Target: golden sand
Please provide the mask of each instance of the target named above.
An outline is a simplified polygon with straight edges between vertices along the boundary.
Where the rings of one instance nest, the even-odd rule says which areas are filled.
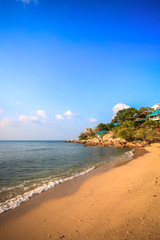
[[[67,183],[61,184],[64,186],[59,186],[62,192],[56,195],[56,190],[52,190],[41,194],[26,202],[16,209],[9,211],[0,215],[0,240],[9,240],[13,239],[18,240],[43,240],[47,239],[82,240],[88,239],[95,240],[100,240],[104,239],[109,240],[139,240],[160,240],[160,144],[152,144],[152,146],[145,148],[148,152],[145,155],[138,157],[125,165],[112,169],[104,173],[91,177],[77,186],[78,182]],[[65,185],[70,189],[70,194],[65,195]]]

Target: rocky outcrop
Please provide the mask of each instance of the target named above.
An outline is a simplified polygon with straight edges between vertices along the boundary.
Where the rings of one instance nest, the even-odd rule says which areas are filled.
[[[124,139],[118,138],[113,138],[113,134],[112,132],[108,132],[110,133],[104,135],[104,136],[99,138],[97,137],[96,137],[92,139],[91,138],[86,140],[78,140],[80,139],[73,140],[69,140],[65,142],[73,142],[83,144],[86,146],[101,146],[108,147],[110,146],[124,148],[130,148],[145,147],[149,145],[149,143],[144,141],[137,141],[129,142]]]
[[[70,143],[68,142],[72,143],[75,143],[86,144],[87,140],[82,140],[77,139],[73,140],[67,140],[64,142]]]

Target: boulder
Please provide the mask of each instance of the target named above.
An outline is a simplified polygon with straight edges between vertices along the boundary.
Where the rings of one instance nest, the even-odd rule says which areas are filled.
[[[108,140],[113,138],[113,132],[110,132],[106,134],[102,137],[102,141],[104,142]]]

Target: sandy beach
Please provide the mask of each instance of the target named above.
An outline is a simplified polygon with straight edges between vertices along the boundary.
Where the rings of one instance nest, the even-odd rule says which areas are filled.
[[[86,175],[64,183],[56,187],[34,197],[17,208],[0,214],[0,240],[9,240],[13,239],[18,240],[30,240],[34,239],[41,240],[49,239],[80,240],[88,239],[97,240],[101,239],[112,240],[127,240],[131,239],[138,240],[149,239],[156,240],[160,239],[160,149],[160,144],[154,144],[145,148],[146,152],[145,154],[136,158],[124,165],[112,169],[106,172],[100,172],[96,174],[92,173]]]

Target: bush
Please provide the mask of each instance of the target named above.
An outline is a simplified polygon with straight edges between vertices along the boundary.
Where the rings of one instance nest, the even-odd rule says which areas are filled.
[[[135,128],[137,123],[134,121],[126,121],[124,122],[118,127],[123,128]]]
[[[155,122],[157,121],[147,120],[143,123],[143,126],[152,127],[156,126],[157,123]]]
[[[93,135],[89,138],[93,139],[97,136],[95,135]]]
[[[151,130],[147,135],[146,139],[151,142],[158,141],[160,141],[160,135],[158,131],[156,130],[158,129],[153,129],[155,130]]]
[[[124,122],[120,125],[116,125],[115,129],[114,127],[115,133],[118,133],[120,129],[128,129],[130,132],[132,130],[133,132],[133,128],[135,128],[137,124],[136,122],[132,121],[126,121]]]
[[[134,136],[135,140],[143,140],[141,141],[146,140],[147,135],[147,132],[144,128],[140,128],[142,129],[139,129],[134,132]]]
[[[119,128],[117,132],[116,137],[120,137],[128,141],[132,141],[133,139],[133,131],[131,129],[125,128]]]

